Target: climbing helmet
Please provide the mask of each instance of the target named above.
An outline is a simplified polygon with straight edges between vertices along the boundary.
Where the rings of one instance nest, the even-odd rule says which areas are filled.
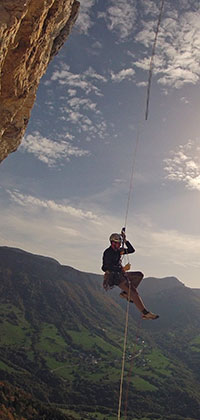
[[[122,239],[120,234],[116,233],[115,233],[111,234],[111,235],[109,239],[110,239],[110,243],[111,242],[121,243]]]

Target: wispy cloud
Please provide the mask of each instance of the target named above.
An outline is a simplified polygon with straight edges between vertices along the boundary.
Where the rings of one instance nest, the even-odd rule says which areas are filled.
[[[107,137],[107,124],[98,108],[97,109],[97,104],[93,102],[87,98],[82,98],[74,97],[67,101],[67,106],[61,107],[60,108],[62,115],[61,119],[66,121],[67,123],[72,125],[76,131],[80,134],[84,134],[87,141],[96,138],[103,138]]]
[[[74,97],[72,99],[68,100],[68,104],[69,104],[71,108],[74,108],[74,110],[78,110],[83,107],[86,109],[93,111],[97,111],[95,112],[100,113],[100,111],[95,108],[97,108],[97,104],[93,102],[93,101],[88,98],[84,98]]]
[[[149,275],[162,276],[162,273],[168,271],[168,275],[174,275],[178,276],[179,272],[185,279],[188,275],[188,281],[190,277],[191,268],[200,268],[200,262],[199,258],[200,248],[200,239],[197,235],[185,233],[175,229],[161,229],[148,215],[142,214],[135,214],[135,218],[134,225],[129,227],[129,238],[134,237],[137,252],[134,258],[136,261],[140,261],[147,276]]]
[[[189,100],[185,97],[184,96],[180,98],[180,101],[184,103],[185,104],[189,104]]]
[[[111,0],[106,12],[99,14],[99,17],[105,19],[107,26],[110,31],[114,31],[119,37],[121,41],[126,40],[132,32],[136,21],[136,15],[137,11],[136,6],[134,0],[119,0],[116,2],[115,0]]]
[[[200,147],[190,140],[187,144],[178,146],[176,150],[171,152],[171,156],[167,159],[164,160],[165,167],[164,168],[165,172],[167,173],[165,178],[173,181],[182,182],[188,189],[200,191]]]
[[[90,28],[92,27],[93,23],[91,15],[92,15],[92,7],[94,6],[95,2],[95,0],[82,0],[80,3],[80,7],[79,14],[78,18],[76,22],[76,28],[82,33],[86,35],[88,34]]]
[[[151,233],[150,236],[152,241],[151,246],[151,250],[149,250],[151,257],[159,254],[159,258],[163,258],[163,264],[167,262],[168,265],[171,264],[180,266],[186,269],[193,267],[200,268],[200,262],[198,257],[200,250],[200,241],[199,237],[192,235],[181,233],[175,230],[159,230]]]
[[[74,207],[61,202],[62,203],[59,203],[53,200],[46,200],[35,197],[31,195],[28,195],[21,193],[17,190],[7,190],[8,193],[11,199],[12,200],[19,205],[23,207],[29,207],[34,208],[34,207],[39,209],[43,208],[53,212],[59,212],[78,219],[86,219],[91,221],[98,222],[98,216],[91,211],[85,211],[79,208]]]
[[[25,136],[19,149],[22,152],[26,152],[34,155],[38,159],[50,167],[54,166],[58,164],[62,163],[63,160],[68,160],[72,157],[78,157],[89,156],[89,151],[81,149],[72,145],[72,144],[65,140],[59,142],[54,140],[49,139],[45,137],[41,136],[39,132],[35,132]],[[72,137],[68,132],[65,137],[72,140],[73,136]]]
[[[107,83],[107,78],[99,74],[91,67],[89,67],[84,73],[86,77],[90,77],[91,79],[95,79],[105,83],[106,81]]]
[[[95,41],[89,45],[88,46],[86,50],[90,57],[93,56],[100,56],[98,55],[103,54],[103,44],[99,41]]]
[[[95,50],[101,50],[103,47],[102,43],[100,41],[96,41],[90,46]]]
[[[109,245],[108,239],[112,231],[121,231],[121,217],[101,210],[97,211],[93,208],[88,211],[86,205],[74,206],[64,200],[60,201],[48,200],[24,194],[17,190],[9,191],[10,199],[10,205],[5,208],[1,208],[1,214],[0,225],[2,234],[1,238],[3,243],[12,246],[17,246],[27,250],[56,258],[61,262],[79,269],[94,272],[100,272],[102,251]],[[135,213],[133,223],[129,223],[128,238],[135,246],[137,251],[133,258],[135,270],[142,269],[147,277],[153,275],[159,277],[165,275],[175,275],[190,279],[191,268],[199,269],[200,239],[195,235],[190,235],[170,229],[161,229],[153,223],[149,215]],[[13,242],[13,232],[15,236],[15,242]],[[6,240],[3,236],[6,231]]]
[[[71,89],[79,89],[85,92],[86,95],[93,93],[98,96],[102,96],[101,90],[100,89],[95,82],[95,81],[106,82],[107,80],[105,77],[99,74],[93,69],[90,66],[85,72],[81,73],[73,73],[69,71],[71,67],[64,65],[62,66],[65,67],[61,70],[57,70],[53,72],[51,79],[51,81],[57,81],[59,84],[68,86]]]
[[[148,83],[145,81],[140,81],[142,82],[137,82],[136,85],[138,87],[146,87]]]
[[[140,7],[144,8],[143,9],[144,16],[158,16],[159,11],[156,2],[151,0],[141,0],[140,3]]]
[[[117,73],[113,73],[115,72],[111,71],[111,80],[115,82],[120,82],[125,79],[130,80],[134,79],[135,71],[133,68],[126,68],[128,69],[123,69],[119,72]]]
[[[103,75],[96,72],[91,66],[81,73],[71,73],[69,66],[63,65],[61,70],[58,70],[54,72],[51,78],[52,82],[56,82],[62,85],[66,85],[68,87],[69,97],[65,97],[65,104],[59,107],[60,115],[59,119],[73,125],[71,126],[73,133],[75,129],[78,135],[82,134],[88,142],[93,138],[105,138],[107,135],[107,123],[98,107],[98,97],[103,97],[102,88],[109,79]]]
[[[68,95],[71,97],[76,95],[77,91],[74,89],[68,89]]]
[[[154,74],[156,74],[159,82],[162,86],[180,88],[186,84],[196,84],[200,78],[200,57],[199,53],[200,49],[200,11],[185,11],[181,10],[181,14],[175,9],[169,11],[167,10],[161,24],[157,43],[155,60],[154,61]],[[148,55],[150,56],[154,34],[154,20],[149,20],[143,22],[143,29],[138,32],[135,37],[136,41],[146,47]],[[148,70],[150,57],[143,57],[135,62],[135,66],[144,70]]]

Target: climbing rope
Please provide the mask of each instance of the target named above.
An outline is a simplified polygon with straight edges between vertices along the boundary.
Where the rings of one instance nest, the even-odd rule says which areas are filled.
[[[134,145],[133,154],[133,159],[132,163],[130,180],[128,194],[127,204],[126,209],[124,227],[126,231],[128,216],[128,214],[130,205],[130,201],[133,190],[134,182],[134,175],[135,171],[136,159],[138,151],[138,148],[140,140],[140,124],[138,124],[137,134],[136,141]]]
[[[121,371],[120,386],[119,396],[118,415],[118,420],[120,420],[121,414],[121,409],[122,397],[123,387],[124,371],[125,365],[126,347],[127,342],[128,324],[129,311],[130,299],[130,295],[131,285],[129,281],[128,301],[127,302],[126,319],[125,325],[124,342],[123,348],[122,365]]]
[[[127,303],[126,316],[125,327],[124,338],[124,342],[122,360],[121,374],[120,383],[119,399],[118,412],[118,420],[120,420],[121,416],[121,405],[122,401],[123,385],[124,376],[125,360],[126,352],[127,338],[128,328],[129,308],[130,302],[131,284],[129,280],[129,287]],[[129,188],[128,192],[127,207],[126,206],[125,221],[123,230],[125,234],[127,225],[128,215],[130,205],[130,201],[133,190],[134,173],[135,171],[136,158],[138,151],[138,147],[140,139],[140,126],[138,125],[137,135],[136,140],[134,147],[133,154],[133,158],[131,172]],[[129,264],[129,259],[127,254],[126,256]]]
[[[125,412],[124,419],[127,420],[127,414],[128,400],[128,396],[130,381],[133,368],[134,360],[134,356],[135,350],[133,347],[133,352],[131,358],[131,362],[128,374],[127,385],[126,389],[125,406]],[[136,337],[136,346],[138,341],[139,337],[139,330],[140,332],[142,318],[140,316],[137,324]]]
[[[149,107],[150,94],[152,77],[153,73],[153,66],[156,47],[158,35],[162,17],[164,6],[164,1],[166,0],[161,0],[161,5],[158,19],[157,26],[155,32],[155,36],[153,44],[151,57],[150,61],[149,72],[147,88],[146,108],[145,113],[145,120],[147,120],[148,119]],[[140,124],[138,124],[138,128],[137,133],[136,142],[134,146],[133,155],[133,160],[131,170],[131,174],[129,187],[127,204],[125,216],[125,223],[124,225],[126,230],[128,215],[128,214],[130,203],[130,201],[133,189],[133,184],[135,168],[136,157],[138,152],[138,147],[140,139],[140,130],[141,132]]]
[[[161,3],[160,11],[159,15],[156,29],[155,34],[155,36],[153,44],[151,57],[150,62],[149,73],[147,89],[146,109],[145,112],[145,120],[149,119],[148,118],[149,107],[150,93],[151,85],[153,70],[154,59],[156,47],[157,40],[160,26],[163,12],[164,6],[164,1],[166,0],[162,0]]]
[[[150,62],[148,81],[147,88],[147,93],[145,115],[145,120],[149,119],[148,118],[149,108],[150,94],[153,70],[154,59],[157,41],[159,31],[163,12],[164,6],[164,0],[161,0],[160,12],[159,13],[158,20],[155,32],[155,36],[153,44],[151,57]],[[121,416],[121,408],[123,388],[124,373],[125,365],[126,347],[127,343],[128,323],[129,314],[130,294],[131,286],[129,281],[129,288],[127,304],[126,316],[124,338],[124,342],[122,359],[122,363],[120,383],[119,399],[118,412],[118,420],[120,420]],[[130,205],[130,201],[133,190],[134,175],[135,169],[136,157],[138,152],[138,148],[140,139],[140,127],[138,124],[137,136],[136,141],[134,147],[130,181],[128,193],[127,205],[126,210],[125,216],[124,231],[125,232],[127,226],[128,214]],[[127,388],[126,392],[125,411],[125,420],[127,419],[128,390],[129,390],[130,379],[132,371],[133,361],[133,357],[132,357],[130,369],[129,370]],[[139,329],[140,324],[138,324]],[[138,332],[137,335],[138,338]]]

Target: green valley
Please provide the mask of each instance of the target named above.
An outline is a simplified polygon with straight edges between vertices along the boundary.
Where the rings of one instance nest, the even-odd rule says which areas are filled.
[[[4,247],[0,247],[0,289],[1,293],[0,320],[1,338],[0,342],[1,406],[1,413],[6,410],[17,420],[21,418],[28,419],[116,419],[117,415],[125,318],[126,302],[119,298],[119,290],[116,288],[109,293],[105,293],[102,288],[102,276],[82,273],[48,258],[30,254],[20,250]],[[196,292],[189,289],[176,279],[145,279],[140,292],[152,307],[158,307],[161,316],[159,320],[140,323],[139,313],[131,305],[129,320],[128,339],[125,364],[124,391],[122,409],[122,420],[124,413],[124,404],[127,381],[131,364],[132,368],[130,380],[128,403],[128,420],[198,420],[200,416],[200,384],[199,380],[200,352],[199,326],[200,316],[200,297]],[[16,409],[12,402],[13,395],[17,396]],[[7,386],[9,398],[4,395]],[[172,312],[167,318],[171,306]],[[24,400],[28,400],[28,409]]]

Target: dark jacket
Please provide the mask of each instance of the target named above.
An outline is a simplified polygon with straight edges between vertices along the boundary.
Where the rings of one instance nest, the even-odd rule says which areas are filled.
[[[131,242],[126,241],[126,244],[127,248],[121,248],[118,250],[114,250],[111,246],[104,251],[103,258],[103,262],[102,269],[105,273],[107,271],[118,272],[118,273],[122,271],[121,256],[125,254],[135,253],[135,250],[131,244],[129,243]]]

